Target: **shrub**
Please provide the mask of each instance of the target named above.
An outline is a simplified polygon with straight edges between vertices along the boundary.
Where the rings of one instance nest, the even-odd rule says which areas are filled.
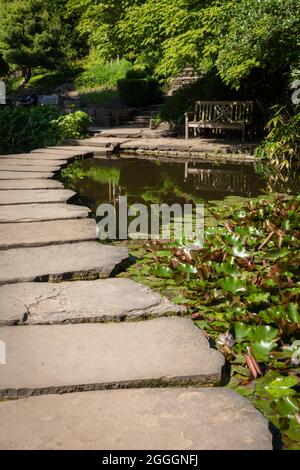
[[[57,121],[58,116],[58,112],[55,108],[49,107],[33,107],[29,108],[19,107],[0,107],[0,153],[10,153],[22,151],[29,151],[35,148],[58,144],[63,140],[63,136]]]
[[[293,161],[300,161],[300,110],[298,106],[295,112],[291,113],[285,106],[278,106],[273,107],[274,113],[273,117],[271,118],[266,127],[268,134],[263,144],[257,149],[256,154],[259,157],[268,159],[273,167],[278,169],[280,171],[290,169]]]
[[[29,151],[35,148],[40,147],[52,146],[63,142],[65,138],[80,138],[85,136],[87,129],[91,122],[90,118],[86,113],[78,112],[72,114],[60,116],[57,109],[49,106],[45,107],[38,106],[29,108],[19,107],[0,107],[0,153],[15,153]]]
[[[88,128],[92,122],[91,118],[85,113],[81,111],[78,111],[73,113],[60,116],[57,120],[58,125],[61,132],[64,137],[78,139],[86,137]]]
[[[131,63],[123,59],[122,60],[111,62],[113,63],[102,63],[94,64],[78,76],[75,82],[76,88],[81,89],[91,89],[103,86],[112,86],[116,85],[118,80],[124,78],[126,74],[132,67]]]
[[[156,79],[149,77],[142,79],[136,79],[126,78],[118,81],[118,91],[121,99],[126,105],[131,106],[145,106],[149,104],[158,102],[162,96],[162,92],[160,88],[159,83]]]

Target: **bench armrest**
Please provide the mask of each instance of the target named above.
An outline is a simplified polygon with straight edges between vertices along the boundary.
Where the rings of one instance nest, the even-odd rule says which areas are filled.
[[[194,116],[194,112],[187,112],[183,115],[186,117]]]

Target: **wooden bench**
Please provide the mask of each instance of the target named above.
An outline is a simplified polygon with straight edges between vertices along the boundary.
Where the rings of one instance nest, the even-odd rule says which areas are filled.
[[[53,95],[39,95],[38,98],[37,104],[40,106],[58,106],[59,104],[59,95],[55,94]]]
[[[187,140],[189,137],[189,129],[194,129],[194,135],[196,138],[198,130],[207,128],[210,129],[234,129],[241,130],[243,139],[244,142],[246,136],[246,132],[252,123],[253,107],[253,101],[196,101],[194,113],[185,113],[185,136]]]

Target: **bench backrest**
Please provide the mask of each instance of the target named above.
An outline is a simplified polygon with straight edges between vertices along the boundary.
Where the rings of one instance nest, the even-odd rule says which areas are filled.
[[[38,98],[38,105],[45,106],[58,106],[59,104],[59,95],[39,95]]]
[[[196,101],[195,106],[195,120],[198,121],[221,122],[224,123],[249,123],[252,121],[253,107],[253,101]]]

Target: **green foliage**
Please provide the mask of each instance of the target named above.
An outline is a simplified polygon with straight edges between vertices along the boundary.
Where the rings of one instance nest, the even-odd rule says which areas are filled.
[[[60,116],[56,108],[48,106],[42,107],[41,106],[28,108],[20,107],[0,107],[0,153],[13,153],[29,151],[35,148],[56,145],[63,142],[67,138],[80,138],[86,135],[87,128],[91,122],[89,117],[84,112],[77,112],[73,114]]]
[[[0,153],[24,151],[28,151],[38,147],[43,147],[60,143],[64,139],[57,122],[58,114],[57,110],[51,107],[33,107],[29,108],[19,107],[0,107]]]
[[[274,114],[268,123],[267,126],[268,135],[263,143],[257,150],[257,156],[263,158],[269,159],[272,166],[274,168],[280,173],[291,168],[293,162],[300,160],[300,113],[299,108],[294,114],[288,111],[287,107],[278,106],[274,108]]]
[[[91,89],[104,86],[109,87],[113,86],[117,84],[118,80],[125,78],[126,74],[132,67],[132,66],[127,60],[123,59],[124,60],[117,60],[108,64],[103,62],[94,64],[90,66],[76,79],[75,84],[78,89]]]
[[[162,93],[160,88],[159,83],[156,79],[150,77],[146,77],[148,78],[136,79],[126,78],[118,81],[118,92],[121,99],[126,105],[131,106],[145,106],[154,103],[159,102],[162,96]]]
[[[228,32],[223,38],[216,63],[219,71],[225,82],[238,86],[243,78],[248,77],[254,69],[262,69],[271,72],[288,73],[299,64],[300,33],[299,0],[241,0],[233,4],[232,10],[228,11],[227,20],[229,25]]]
[[[87,136],[88,127],[92,124],[91,118],[85,113],[81,111],[78,111],[73,113],[60,116],[57,120],[58,125],[61,132],[66,138],[80,139]]]

